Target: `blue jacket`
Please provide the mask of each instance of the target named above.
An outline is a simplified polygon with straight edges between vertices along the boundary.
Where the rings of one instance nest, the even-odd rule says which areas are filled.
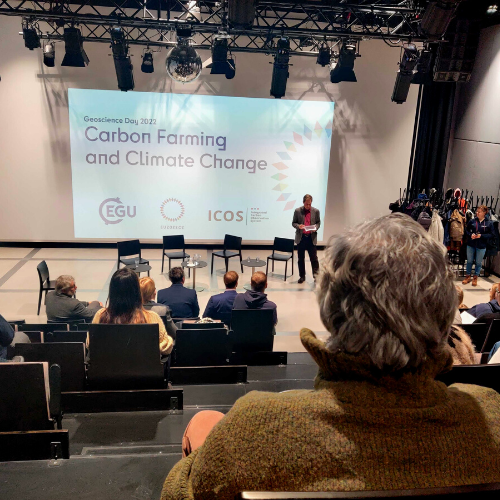
[[[218,295],[211,296],[204,312],[203,317],[207,317],[220,320],[224,323],[229,326],[231,322],[231,317],[233,306],[237,293],[236,289],[230,289]]]
[[[182,283],[176,283],[167,288],[160,290],[157,295],[157,302],[168,306],[171,310],[171,314],[172,318],[195,318],[199,316],[199,307],[196,290],[186,288]]]
[[[493,234],[492,222],[485,218],[481,223],[478,219],[479,218],[475,217],[467,223],[466,230],[467,235],[469,238],[466,245],[479,249],[485,249],[487,245],[487,239],[491,238]],[[473,233],[481,234],[481,237],[477,239],[472,239],[471,236]]]
[[[6,320],[0,315],[0,359],[6,359],[7,355],[7,348],[11,343],[14,337],[14,330]]]
[[[478,318],[484,314],[495,313],[500,313],[500,306],[496,300],[493,300],[487,303],[481,303],[474,306],[470,308],[467,312],[476,318]]]

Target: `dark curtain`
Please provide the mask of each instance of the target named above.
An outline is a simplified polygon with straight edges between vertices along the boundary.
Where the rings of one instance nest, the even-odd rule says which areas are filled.
[[[411,188],[418,190],[443,187],[449,142],[456,87],[455,83],[432,82],[424,85],[420,107],[420,115],[414,153],[414,157],[411,181]]]

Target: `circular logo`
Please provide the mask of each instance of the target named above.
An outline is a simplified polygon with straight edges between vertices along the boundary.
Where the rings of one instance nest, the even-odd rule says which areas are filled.
[[[175,198],[170,198],[163,201],[160,208],[160,212],[163,218],[171,222],[176,222],[184,216],[185,212],[184,206],[181,201]]]

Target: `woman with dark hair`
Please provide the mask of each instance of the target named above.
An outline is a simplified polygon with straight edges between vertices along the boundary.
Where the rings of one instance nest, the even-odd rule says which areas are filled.
[[[116,271],[113,275],[110,282],[108,302],[107,307],[99,310],[94,316],[93,323],[120,324],[153,324],[155,323],[159,325],[159,334],[160,352],[163,354],[168,354],[172,351],[173,345],[173,340],[167,333],[163,321],[155,312],[145,310],[143,307],[142,299],[138,276],[135,272],[127,268],[123,268]]]

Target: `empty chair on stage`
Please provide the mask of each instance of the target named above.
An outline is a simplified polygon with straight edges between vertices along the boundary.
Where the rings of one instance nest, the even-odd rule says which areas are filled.
[[[117,243],[118,255],[117,269],[122,264],[126,265],[143,264],[149,265],[149,261],[141,257],[141,246],[139,240],[131,240],[129,241],[122,241]],[[148,275],[149,277],[149,270]]]
[[[212,258],[211,273],[213,273],[214,265],[214,257],[219,257],[225,260],[226,273],[228,271],[228,267],[229,259],[235,257],[239,256],[241,271],[243,274],[242,255],[241,250],[242,242],[242,238],[235,236],[226,234],[224,239],[223,250],[216,251],[212,253]]]

